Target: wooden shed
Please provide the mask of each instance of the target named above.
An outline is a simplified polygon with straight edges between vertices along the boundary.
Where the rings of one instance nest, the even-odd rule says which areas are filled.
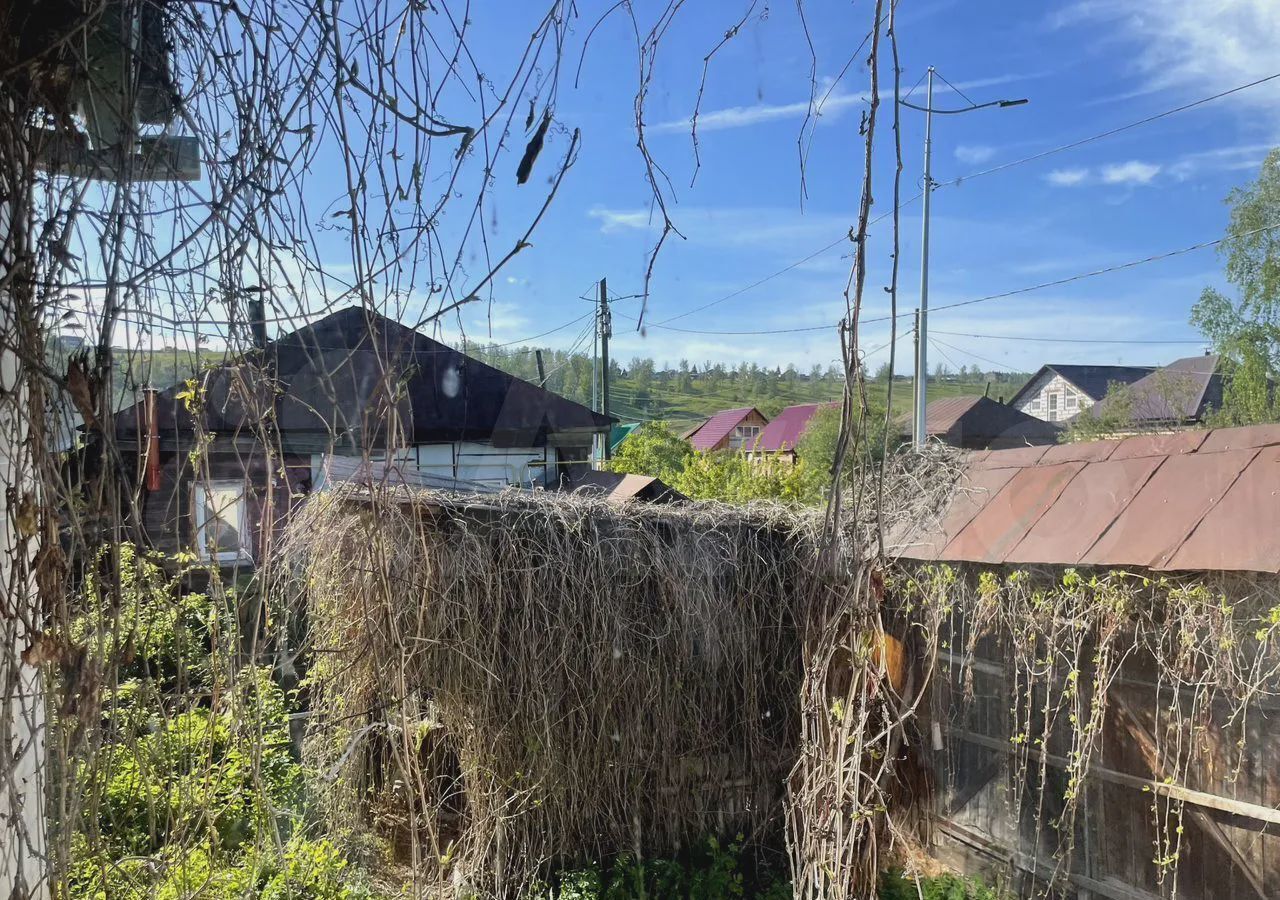
[[[968,871],[1005,874],[1027,894],[1051,884],[1067,896],[1143,900],[1174,895],[1190,898],[1280,897],[1280,745],[1270,721],[1280,712],[1279,657],[1273,630],[1280,597],[1280,426],[1267,425],[968,454],[951,500],[938,518],[901,528],[893,537],[894,548],[910,578],[933,583],[947,604],[928,716],[938,786],[937,853]],[[1004,604],[994,598],[1011,587],[1017,602]],[[1074,601],[1054,608],[1054,596],[1071,596]]]

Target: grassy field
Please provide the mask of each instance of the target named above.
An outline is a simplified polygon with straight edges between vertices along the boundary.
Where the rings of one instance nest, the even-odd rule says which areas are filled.
[[[681,392],[673,387],[650,387],[646,399],[624,375],[611,391],[611,412],[625,421],[665,420],[678,429],[688,427],[720,410],[743,406],[755,406],[770,418],[789,405],[840,400],[843,386],[836,380],[779,382],[763,397],[757,387],[749,384],[725,383],[713,387],[695,383],[693,391]],[[929,381],[928,396],[931,401],[947,397],[982,395],[986,387],[986,381],[952,382]],[[914,389],[913,380],[900,380],[893,383],[892,397],[895,414],[904,415],[910,411]],[[873,406],[883,410],[888,384],[881,381],[868,384],[868,401]],[[1022,385],[1022,379],[992,383],[990,393],[993,398],[1003,395],[1007,399]]]

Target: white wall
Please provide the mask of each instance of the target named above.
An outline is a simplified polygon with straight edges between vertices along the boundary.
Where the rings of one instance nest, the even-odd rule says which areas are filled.
[[[1025,413],[1045,421],[1063,421],[1092,406],[1095,401],[1056,373],[1051,371],[1041,375],[1027,392],[1020,398],[1015,407]]]
[[[331,462],[328,454],[315,454],[312,458],[312,490],[321,490],[328,482],[351,477],[359,471],[362,477],[393,469],[399,480],[412,481],[414,473],[436,479],[455,479],[465,482],[474,482],[493,488],[517,485],[528,487],[544,484],[546,479],[556,476],[554,448],[496,448],[486,442],[463,442],[423,444],[395,451],[388,460],[383,452],[370,452],[370,471],[365,471],[349,462],[359,458],[342,456],[338,462]]]
[[[25,663],[22,654],[32,645],[40,605],[30,567],[35,542],[19,528],[15,501],[35,497],[34,464],[27,446],[28,408],[21,360],[11,347],[0,348],[0,586],[6,610],[0,617],[0,893],[0,897],[43,898],[48,896],[44,810],[45,740],[44,698],[39,670]],[[14,217],[13,198],[29,188],[20,171],[0,172],[0,248],[16,254],[26,249],[13,246],[10,234]],[[10,294],[0,292],[0,334],[16,335],[15,300]],[[18,256],[0,252],[0,278],[10,270]],[[22,168],[14,158],[14,170]]]

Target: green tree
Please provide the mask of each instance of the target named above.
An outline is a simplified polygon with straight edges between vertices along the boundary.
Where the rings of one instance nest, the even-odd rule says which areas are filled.
[[[665,422],[645,422],[622,442],[615,453],[610,465],[612,471],[657,477],[666,483],[673,486],[693,452],[688,442],[681,439]]]
[[[819,480],[823,488],[829,485],[839,435],[842,411],[835,406],[819,409],[800,438],[796,450],[797,456]],[[851,481],[858,465],[882,458],[885,450],[884,406],[870,403],[863,432],[859,437],[855,454],[847,457],[844,467],[845,477]],[[890,451],[901,442],[895,435],[889,444]]]
[[[1245,424],[1278,420],[1280,413],[1273,383],[1280,368],[1280,237],[1273,228],[1280,220],[1280,148],[1269,152],[1255,181],[1232,191],[1226,201],[1231,207],[1230,221],[1220,251],[1225,259],[1225,276],[1236,291],[1233,298],[1211,287],[1205,289],[1192,310],[1191,323],[1201,331],[1224,358],[1224,389],[1223,408],[1214,419],[1224,424]]]
[[[675,478],[673,486],[692,499],[742,503],[759,500],[775,500],[794,503],[813,503],[821,497],[821,482],[803,462],[793,464],[788,461],[774,458],[750,459],[745,454],[720,452],[714,453],[694,452],[681,473]]]

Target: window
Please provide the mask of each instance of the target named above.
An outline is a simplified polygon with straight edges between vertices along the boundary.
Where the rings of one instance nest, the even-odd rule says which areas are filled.
[[[194,489],[194,507],[196,548],[203,559],[229,562],[252,559],[249,550],[247,498],[243,481],[216,481],[206,484],[197,484]]]
[[[735,450],[745,448],[749,450],[753,449],[759,437],[761,429],[759,425],[741,425],[736,428],[734,435],[730,440],[729,447]]]
[[[1047,399],[1048,403],[1048,419],[1051,421],[1056,419],[1058,410],[1058,394],[1049,394]]]
[[[1066,397],[1065,404],[1065,408],[1068,410],[1074,410],[1078,408],[1078,397],[1074,394],[1070,394]]]

